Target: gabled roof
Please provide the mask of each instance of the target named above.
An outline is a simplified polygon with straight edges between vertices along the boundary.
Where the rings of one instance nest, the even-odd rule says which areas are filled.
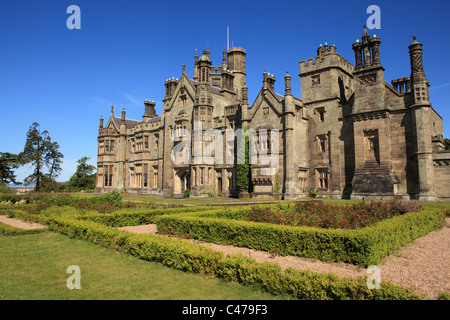
[[[140,122],[139,120],[125,119],[125,124],[126,128],[130,128],[133,127]],[[121,120],[123,120],[119,117],[115,117],[116,122],[120,125],[121,124]]]
[[[158,117],[150,118],[145,122],[147,123],[151,123],[156,122],[161,120],[161,116],[156,116]]]
[[[218,93],[222,92],[221,91],[221,88],[213,86],[209,86],[211,87],[211,92]],[[192,85],[196,87],[198,83],[198,81],[191,79],[189,79]]]

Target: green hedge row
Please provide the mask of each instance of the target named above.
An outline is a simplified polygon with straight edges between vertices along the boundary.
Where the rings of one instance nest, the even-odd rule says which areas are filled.
[[[117,227],[155,223],[155,222],[159,216],[164,215],[199,212],[208,210],[212,214],[220,209],[214,209],[212,210],[206,207],[193,207],[165,208],[152,208],[154,209],[144,208],[128,209],[118,210],[111,213],[100,213],[94,210],[86,211],[81,211],[74,208],[65,206],[66,207],[51,207],[40,212],[40,216],[50,217],[48,216],[71,217],[81,220],[87,220],[101,223],[113,227]]]
[[[0,235],[7,236],[13,236],[29,234],[35,234],[44,232],[48,230],[49,229],[44,228],[38,229],[26,229],[16,228],[6,224],[0,222]]]
[[[157,222],[159,232],[167,234],[185,237],[222,244],[232,245],[277,253],[284,256],[289,255],[311,258],[332,262],[346,262],[366,266],[379,263],[382,259],[407,243],[434,230],[441,228],[445,225],[445,213],[437,209],[431,209],[416,213],[409,213],[387,220],[382,221],[373,226],[355,230],[333,229],[325,229],[310,227],[296,227],[257,222],[244,221],[232,219],[233,212],[229,210],[224,214],[218,213],[180,214],[160,217]],[[236,217],[240,219],[240,211],[236,211]],[[229,218],[223,220],[222,215]],[[213,216],[222,216],[219,219]]]
[[[424,297],[413,293],[406,289],[388,282],[382,282],[380,289],[368,290],[365,278],[349,279],[343,279],[331,274],[321,274],[308,271],[301,271],[290,269],[283,271],[277,264],[261,263],[242,255],[226,255],[206,247],[195,244],[191,242],[148,234],[134,234],[106,226],[97,222],[86,220],[78,220],[73,217],[43,216],[29,216],[48,225],[49,229],[65,234],[72,238],[85,239],[103,246],[113,247],[118,250],[123,250],[143,259],[151,261],[157,261],[169,266],[182,270],[216,276],[229,281],[235,281],[248,285],[257,285],[274,294],[292,298],[307,299],[360,299],[365,300],[398,299],[426,299]]]

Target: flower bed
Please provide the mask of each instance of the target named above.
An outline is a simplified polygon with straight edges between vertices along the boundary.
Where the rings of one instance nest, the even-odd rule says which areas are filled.
[[[164,215],[158,217],[155,221],[161,233],[195,239],[220,244],[232,245],[271,252],[286,256],[290,255],[317,259],[330,262],[345,262],[365,266],[378,263],[385,257],[413,240],[445,225],[445,213],[438,209],[429,209],[418,212],[411,212],[381,221],[365,228],[353,229],[328,229],[305,226],[293,226],[251,221],[243,221],[246,211],[241,208],[228,208],[218,212],[206,212]]]
[[[252,206],[248,212],[245,220],[259,222],[264,222],[283,225],[298,226],[306,226],[330,229],[338,228],[343,229],[357,229],[373,225],[378,222],[409,212],[417,212],[422,210],[422,204],[418,201],[410,201],[394,199],[389,201],[372,201],[368,203],[363,201],[349,206],[339,205],[334,205],[311,201],[298,202],[294,204],[270,206]]]

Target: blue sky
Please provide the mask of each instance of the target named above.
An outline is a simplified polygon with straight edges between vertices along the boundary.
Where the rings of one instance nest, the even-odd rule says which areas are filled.
[[[141,119],[144,109],[143,101],[147,99],[156,101],[156,110],[159,115],[165,91],[164,80],[172,76],[179,77],[184,62],[188,75],[192,77],[195,52],[209,47],[214,65],[221,65],[222,50],[227,46],[226,27],[230,27],[230,45],[244,47],[247,51],[246,67],[249,102],[253,102],[262,85],[262,74],[265,70],[277,76],[276,92],[284,93],[284,75],[288,69],[292,77],[292,93],[300,98],[299,61],[315,56],[318,45],[322,43],[335,44],[339,54],[354,64],[353,42],[362,35],[363,27],[370,15],[366,13],[367,7],[373,4],[381,8],[381,30],[368,30],[381,38],[380,54],[386,81],[411,75],[408,49],[414,33],[423,44],[425,73],[431,84],[430,96],[434,109],[444,118],[444,136],[450,139],[450,86],[448,53],[450,49],[449,1],[282,1],[206,1],[92,0],[88,1],[74,0],[1,0],[0,5],[0,108],[1,112],[0,151],[17,153],[23,150],[27,131],[32,122],[38,122],[60,146],[65,157],[60,181],[68,180],[75,170],[77,159],[88,155],[92,164],[96,164],[97,148],[97,135],[100,115],[108,120],[112,103],[118,117],[123,107],[127,112],[127,118]],[[74,4],[81,8],[81,30],[69,30],[66,25],[67,7]],[[17,170],[18,179],[22,180],[32,171],[27,166]]]

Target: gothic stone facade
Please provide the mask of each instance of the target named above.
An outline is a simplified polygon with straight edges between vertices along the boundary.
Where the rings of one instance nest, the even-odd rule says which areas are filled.
[[[245,67],[246,49],[235,47],[223,52],[222,66],[212,66],[209,49],[199,58],[196,53],[193,79],[188,76],[183,65],[180,79],[170,78],[166,80],[162,114],[157,116],[154,101],[144,101],[145,110],[142,120],[128,120],[123,109],[121,117],[116,117],[112,108],[110,118],[105,128],[101,117],[98,138],[98,155],[97,192],[116,190],[132,193],[166,196],[182,195],[185,189],[189,189],[192,197],[211,194],[238,196],[236,141],[225,138],[227,130],[252,128],[254,133],[250,142],[250,151],[256,151],[256,159],[252,167],[253,197],[293,199],[308,196],[308,190],[316,190],[319,197],[365,199],[382,199],[397,196],[427,200],[450,199],[450,152],[444,150],[442,119],[430,105],[429,84],[424,72],[422,60],[422,44],[415,39],[409,47],[411,70],[410,76],[386,82],[379,52],[380,38],[371,36],[364,30],[362,39],[355,42],[352,47],[355,53],[355,65],[340,56],[334,45],[319,45],[316,58],[300,61],[301,99],[291,93],[291,75],[285,74],[285,94],[279,94],[274,91],[275,76],[264,71],[262,88],[252,105],[248,105]],[[207,142],[194,146],[192,141],[195,123],[201,123],[201,135],[212,129],[220,133],[211,139],[220,142],[218,149],[223,148],[223,156],[231,156],[232,161],[214,161],[214,156],[194,159],[197,154],[209,146]],[[258,151],[264,151],[268,156],[277,153],[277,166],[274,171],[273,164],[258,161]],[[188,161],[174,161],[174,153]]]

